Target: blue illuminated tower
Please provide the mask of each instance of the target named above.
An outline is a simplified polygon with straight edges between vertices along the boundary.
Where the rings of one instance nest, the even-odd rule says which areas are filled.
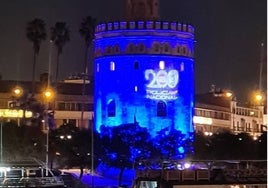
[[[101,126],[110,127],[133,123],[137,124],[141,127],[146,128],[150,134],[152,139],[159,137],[159,133],[172,136],[173,131],[181,132],[182,138],[176,147],[179,155],[183,157],[185,153],[191,150],[188,141],[193,142],[193,122],[192,122],[194,103],[194,29],[191,25],[174,22],[157,21],[158,17],[158,0],[127,0],[127,21],[113,22],[100,24],[96,27],[95,40],[95,58],[94,62],[95,82],[95,126],[97,131],[101,133]]]

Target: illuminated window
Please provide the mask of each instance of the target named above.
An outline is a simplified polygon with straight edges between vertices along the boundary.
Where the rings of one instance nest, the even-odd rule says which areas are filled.
[[[99,71],[99,62],[97,65],[97,69],[96,67],[98,73]]]
[[[138,86],[134,86],[136,87],[134,89],[136,93],[138,90]]]
[[[165,69],[165,62],[164,61],[160,61],[159,63],[159,67],[161,70]]]
[[[110,63],[110,70],[113,71],[115,70],[115,64],[112,60]]]
[[[108,117],[115,117],[116,113],[116,105],[114,100],[111,100],[108,104]]]
[[[165,102],[161,101],[160,100],[157,104],[157,116],[162,117],[164,117],[168,114],[167,113],[166,111],[167,111]]]
[[[183,72],[184,70],[184,63],[182,62],[180,66],[180,71]]]

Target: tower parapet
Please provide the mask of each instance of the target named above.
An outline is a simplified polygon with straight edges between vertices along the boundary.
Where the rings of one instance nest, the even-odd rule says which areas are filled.
[[[120,22],[114,22],[99,24],[96,28],[96,32],[95,36],[96,40],[104,38],[112,38],[117,37],[122,38],[122,36],[129,38],[125,43],[120,43],[119,40],[111,43],[106,43],[95,47],[95,57],[98,57],[114,55],[135,54],[163,54],[168,55],[188,57],[193,58],[194,52],[193,46],[191,42],[194,36],[194,29],[191,25],[182,23],[175,22],[157,21],[127,21],[122,21]],[[137,38],[132,36],[141,36]],[[148,36],[152,36],[149,39]]]

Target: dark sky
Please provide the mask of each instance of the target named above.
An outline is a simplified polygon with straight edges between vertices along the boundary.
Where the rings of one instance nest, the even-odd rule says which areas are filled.
[[[192,24],[195,28],[195,69],[196,91],[198,93],[206,92],[210,89],[210,85],[213,84],[220,88],[228,88],[234,91],[238,99],[244,99],[249,95],[249,91],[258,88],[261,47],[260,43],[265,42],[265,59],[263,71],[263,81],[262,88],[267,89],[267,65],[266,61],[267,25],[267,0],[160,0],[160,14],[162,20],[175,21]],[[78,33],[79,25],[85,16],[94,16],[99,22],[104,21],[122,20],[124,17],[124,0],[15,0],[0,0],[0,72],[3,80],[31,80],[31,70],[33,59],[32,44],[26,39],[25,32],[26,23],[36,18],[41,18],[47,23],[47,29],[51,28],[56,22],[63,21],[67,23],[71,32],[71,41],[64,47],[61,59],[60,75],[58,76],[62,79],[73,73],[82,72],[83,59],[84,53],[84,42]],[[48,70],[49,48],[48,40],[42,43],[37,68],[37,75]],[[54,50],[51,56],[55,57],[55,52]]]

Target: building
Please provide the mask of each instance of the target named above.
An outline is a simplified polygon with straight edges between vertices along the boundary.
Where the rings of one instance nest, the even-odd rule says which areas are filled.
[[[16,120],[20,126],[20,124],[22,119],[29,120],[25,122],[30,125],[33,118],[36,120],[44,117],[42,117],[45,109],[46,110],[52,111],[54,117],[55,123],[56,128],[65,123],[70,123],[75,125],[78,127],[82,125],[86,128],[90,125],[93,115],[93,83],[86,83],[86,93],[84,96],[81,94],[83,85],[75,82],[77,82],[76,79],[73,83],[69,80],[66,82],[62,82],[58,83],[57,92],[54,99],[48,103],[44,98],[43,93],[47,86],[46,81],[45,83],[41,80],[36,83],[36,90],[35,97],[32,97],[30,94],[31,85],[32,83],[28,81],[14,81],[0,80],[0,115],[3,121],[7,121]],[[27,117],[23,118],[23,111],[30,111],[33,107],[37,113],[35,114],[31,114]],[[23,95],[17,96],[13,93],[14,89],[19,86],[23,91]],[[82,108],[84,108],[83,122],[81,122]]]
[[[178,131],[182,134],[183,140],[189,140],[193,141],[193,122],[192,122],[194,103],[194,29],[191,25],[174,22],[157,21],[158,15],[158,1],[154,0],[150,1],[140,0],[138,1],[127,1],[128,21],[124,21],[105,23],[97,25],[95,33],[95,58],[94,62],[95,68],[94,72],[95,76],[94,98],[95,110],[94,114],[96,130],[101,133],[101,127],[111,127],[138,122],[139,127],[146,128],[152,139],[160,136],[164,130],[166,135],[172,135],[174,131]],[[181,152],[191,150],[186,145],[186,143],[180,143]]]
[[[221,131],[228,130],[235,134],[242,133],[247,133],[255,139],[261,135],[265,131],[267,126],[265,106],[264,105],[250,106],[241,106],[235,98],[234,96],[228,96],[226,91],[218,89],[218,90],[213,89],[209,92],[204,94],[199,94],[195,96],[195,114],[194,119],[195,131],[203,132],[204,134],[208,136]]]

